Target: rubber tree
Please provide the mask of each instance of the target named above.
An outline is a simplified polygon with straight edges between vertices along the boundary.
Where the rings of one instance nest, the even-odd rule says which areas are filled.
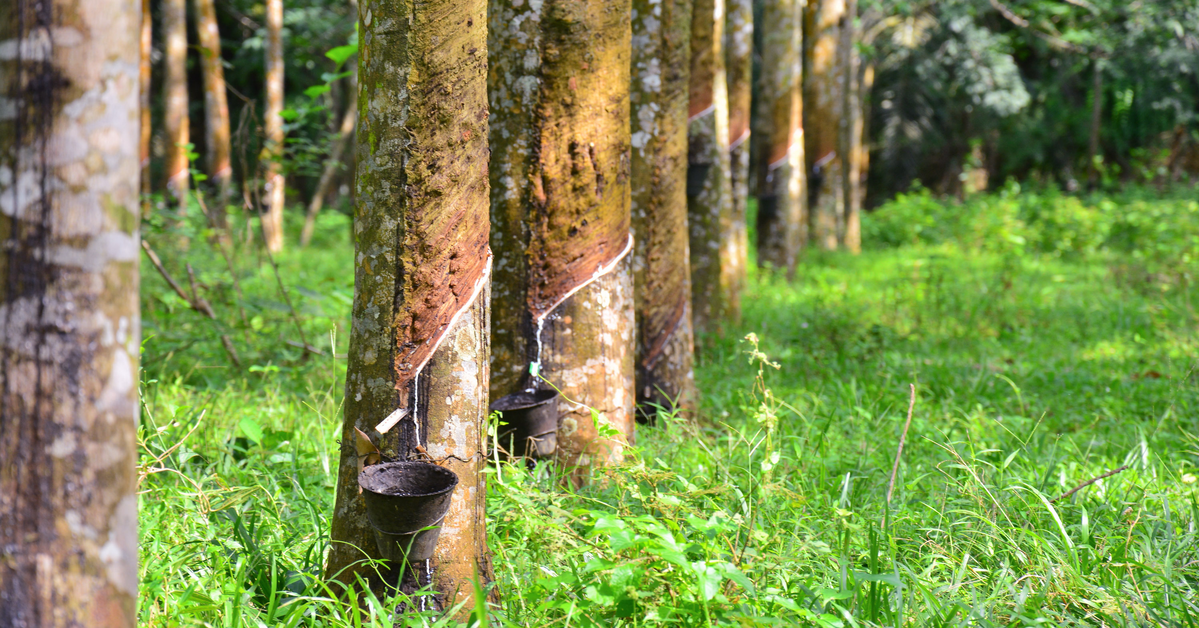
[[[217,194],[213,202],[207,203],[210,223],[215,227],[222,229],[226,227],[225,206],[231,197],[232,174],[230,140],[230,117],[227,99],[219,29],[216,14],[214,0],[194,0],[204,92],[205,112],[205,135],[209,177]]]
[[[470,598],[476,569],[484,586],[492,579],[486,541],[483,437],[487,417],[490,255],[488,244],[488,130],[486,88],[486,3],[482,0],[361,0],[359,4],[359,131],[356,135],[355,284],[340,462],[327,575],[352,583],[354,574],[370,572],[358,561],[378,554],[359,494],[357,436],[359,430],[379,448],[385,459],[429,459],[457,473],[459,480],[433,559],[405,577],[405,589],[433,582],[441,609]]]
[[[790,276],[794,274],[799,253],[807,238],[806,185],[804,154],[804,130],[802,124],[802,2],[798,0],[760,0],[762,24],[771,26],[759,30],[758,53],[760,60],[754,121],[755,148],[758,152],[758,212],[757,221],[758,257],[760,265],[774,268]]]
[[[266,247],[272,253],[282,251],[284,245],[283,228],[285,197],[285,178],[282,172],[283,147],[285,138],[282,114],[284,107],[284,68],[282,35],[283,19],[283,0],[266,0],[266,26],[267,40],[265,50],[265,72],[266,103],[264,118],[265,141],[262,156],[264,162],[266,206],[261,218],[261,224]]]
[[[842,103],[839,121],[838,153],[842,156],[841,180],[843,211],[837,230],[838,244],[853,253],[861,253],[860,213],[862,198],[861,180],[862,168],[861,148],[862,142],[860,87],[859,80],[861,60],[857,48],[857,0],[845,0],[845,8],[840,26],[838,60],[841,77],[841,91]]]
[[[636,352],[636,384],[639,412],[648,419],[653,416],[655,407],[694,407],[693,344],[686,187],[690,57],[691,0],[634,0],[632,18],[631,136],[631,211],[635,237],[634,262],[637,341]]]
[[[729,146],[729,117],[725,57],[723,48],[724,0],[695,0],[693,7],[691,39],[691,70],[689,104],[687,196],[693,293],[693,319],[696,332],[720,333],[728,322],[740,320],[740,294],[736,291],[738,287],[732,203]]]
[[[139,60],[140,0],[13,0],[0,5],[0,87],[0,214],[0,461],[0,626],[129,628],[135,625],[138,587],[137,508],[137,380],[140,339],[138,290],[139,158]]]
[[[806,5],[804,17],[803,114],[806,165],[808,170],[809,222],[809,237],[815,245],[828,249],[837,248],[838,224],[845,218],[842,180],[842,160],[837,151],[841,129],[840,114],[843,106],[842,89],[843,74],[838,63],[839,29],[845,10],[845,0],[810,0]]]
[[[140,48],[139,67],[139,86],[140,128],[139,141],[140,169],[140,184],[142,216],[148,216],[150,209],[151,180],[149,174],[151,155],[152,127],[151,106],[152,37],[153,33],[150,0],[141,0]]]
[[[534,386],[554,386],[561,390],[558,463],[577,471],[576,479],[583,479],[588,467],[621,459],[624,450],[620,439],[602,439],[589,407],[632,442],[634,421],[634,312],[630,222],[630,4],[628,0],[493,0],[489,14],[492,246],[497,256],[492,305],[494,317],[492,399]]]
[[[729,264],[733,282],[732,293],[739,296],[744,289],[748,262],[748,238],[746,222],[747,205],[750,192],[750,165],[753,69],[754,11],[753,0],[727,0],[724,38],[729,116],[730,190],[732,227]]]
[[[189,145],[190,141],[190,123],[188,114],[187,49],[186,0],[162,0],[162,29],[165,42],[164,69],[164,130],[166,137],[166,153],[165,168],[167,189],[180,216],[185,215],[190,176]]]

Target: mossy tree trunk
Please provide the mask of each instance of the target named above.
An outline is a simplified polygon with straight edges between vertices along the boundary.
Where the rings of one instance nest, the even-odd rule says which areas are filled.
[[[729,111],[730,171],[730,189],[732,232],[728,250],[734,302],[738,304],[745,285],[748,262],[748,250],[746,216],[750,187],[751,114],[752,110],[754,15],[753,0],[726,0],[725,46]]]
[[[355,233],[355,289],[338,485],[327,574],[352,583],[354,574],[370,571],[354,561],[378,554],[359,494],[355,428],[370,436],[388,459],[421,459],[426,455],[460,477],[433,559],[401,582],[406,591],[432,581],[443,609],[470,598],[476,569],[485,587],[492,578],[485,532],[484,434],[487,414],[490,256],[488,245],[488,129],[486,91],[486,3],[482,0],[362,0],[359,5],[360,34]]]
[[[725,56],[723,48],[724,0],[695,0],[693,7],[691,42],[691,67],[689,107],[687,195],[693,294],[693,317],[696,333],[721,333],[726,325],[739,319],[740,309],[737,276],[731,185],[729,146],[729,116]]]
[[[755,123],[758,170],[758,210],[757,224],[759,264],[793,275],[799,253],[807,238],[806,189],[802,95],[802,3],[796,0],[761,0],[762,23],[771,25],[759,37],[760,74],[758,78]]]
[[[839,29],[845,10],[845,0],[812,0],[807,3],[804,14],[803,119],[808,185],[809,236],[813,244],[829,250],[837,247],[838,226],[844,218],[844,204],[842,180],[842,155],[838,154],[842,97],[842,73],[838,63],[840,40]]]
[[[584,475],[587,467],[621,459],[622,443],[601,439],[588,407],[594,408],[631,443],[634,423],[634,315],[630,220],[630,4],[628,0],[492,0],[489,20],[491,130],[492,244],[497,260],[492,302],[494,321],[492,399],[543,383],[529,378],[530,365],[538,362],[540,375],[563,392],[558,440],[558,461]]]
[[[0,118],[0,331],[0,554],[0,626],[128,628],[136,624],[138,576],[137,519],[137,381],[140,338],[138,290],[139,156],[139,58],[140,0],[15,0],[0,4],[0,40],[12,45],[0,60],[0,106],[10,114]]]
[[[637,342],[636,361],[636,385],[639,410],[645,417],[653,416],[654,406],[694,408],[695,398],[686,182],[687,164],[687,127],[689,92],[691,0],[633,0],[631,97],[631,213],[636,240],[634,258]]]
[[[230,120],[221,52],[221,44],[214,0],[194,0],[201,66],[203,75],[205,110],[205,135],[209,177],[217,194],[213,202],[207,203],[210,223],[220,229],[226,228],[225,207],[231,196],[232,172],[230,142]]]
[[[860,57],[856,49],[857,35],[857,0],[846,0],[840,31],[839,61],[842,85],[842,105],[840,118],[839,153],[842,157],[841,183],[843,204],[843,215],[838,224],[838,244],[853,253],[860,253],[861,247],[860,219],[861,195],[861,111],[859,75]]]
[[[164,67],[164,130],[166,137],[166,159],[165,168],[167,189],[181,218],[186,214],[188,189],[190,181],[188,147],[190,141],[190,122],[188,113],[187,54],[186,0],[162,0],[162,27],[165,44]]]
[[[283,120],[281,116],[284,106],[284,69],[282,36],[283,18],[283,0],[266,0],[266,26],[267,40],[265,50],[266,73],[265,78],[266,104],[264,114],[265,141],[262,156],[264,162],[266,202],[265,210],[261,217],[261,225],[266,247],[272,253],[282,251],[284,244],[283,228],[285,197],[285,178],[282,173],[281,159],[283,155],[284,137]]]

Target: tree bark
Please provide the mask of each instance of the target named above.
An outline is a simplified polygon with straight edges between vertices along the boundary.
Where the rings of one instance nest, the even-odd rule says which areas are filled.
[[[839,61],[842,77],[842,104],[840,120],[840,147],[839,152],[842,156],[842,173],[841,181],[843,204],[843,217],[838,226],[838,244],[854,254],[861,253],[860,215],[861,191],[860,185],[861,169],[861,150],[860,103],[858,95],[858,68],[860,60],[856,50],[856,34],[857,0],[846,0],[840,31],[840,41]]]
[[[623,443],[600,439],[589,406],[632,442],[634,419],[634,328],[630,220],[630,2],[598,0],[492,0],[489,20],[491,130],[492,242],[497,260],[492,302],[494,321],[492,399],[543,383],[529,377],[531,365],[565,396],[559,403],[558,460],[582,480],[589,467],[622,459]]]
[[[731,190],[731,167],[729,153],[729,116],[725,59],[723,47],[724,0],[696,0],[693,6],[691,41],[691,67],[689,107],[687,196],[693,293],[693,320],[696,333],[721,333],[729,322],[736,323],[740,317],[740,305],[736,279],[734,227]]]
[[[346,146],[350,144],[354,137],[357,118],[357,88],[355,82],[339,129],[339,133],[332,146],[330,154],[316,189],[308,207],[301,235],[301,246],[307,246],[310,242],[314,232],[316,216],[322,208],[324,200],[341,166]]]
[[[125,628],[136,623],[138,575],[136,467],[137,379],[140,335],[138,294],[139,58],[140,0],[17,0],[0,5],[0,40],[14,46],[0,59],[0,101],[9,112],[0,122],[0,278],[0,546],[0,626]]]
[[[802,95],[802,4],[796,0],[763,0],[762,5],[762,23],[771,27],[763,30],[759,52],[761,61],[755,120],[759,151],[758,214],[757,223],[759,263],[793,276],[800,251],[807,239],[806,188]]]
[[[140,136],[139,140],[140,172],[141,216],[148,217],[151,209],[150,200],[151,189],[150,170],[152,131],[151,107],[152,35],[152,17],[150,9],[150,0],[141,0],[140,50],[139,67]]]
[[[471,578],[478,572],[485,587],[492,579],[485,530],[484,431],[487,416],[490,254],[488,247],[488,131],[486,89],[486,4],[484,0],[367,0],[360,4],[359,101],[363,108],[357,140],[357,205],[354,219],[356,276],[338,487],[327,574],[351,583],[355,572],[365,576],[372,571],[356,561],[378,553],[357,487],[356,428],[371,436],[387,459],[419,459],[418,447],[460,477],[433,559],[401,583],[406,591],[433,582],[441,610],[473,597]],[[398,422],[383,422],[399,408],[406,412]]]
[[[837,248],[837,232],[844,215],[843,188],[841,184],[842,156],[837,153],[838,138],[840,127],[839,114],[842,104],[842,78],[838,68],[839,25],[845,12],[845,0],[812,0],[806,5],[804,17],[803,114],[806,164],[808,172],[809,238],[816,245],[829,250]]]
[[[202,71],[204,84],[206,121],[205,127],[208,162],[208,173],[217,195],[215,202],[207,203],[210,225],[221,230],[227,228],[225,207],[231,197],[232,174],[230,140],[230,117],[227,100],[220,40],[214,0],[194,0]]]
[[[727,6],[724,40],[727,73],[726,77],[729,111],[730,171],[730,187],[732,234],[728,248],[733,297],[732,301],[738,304],[745,285],[748,262],[748,250],[746,216],[749,188],[750,148],[753,70],[754,12],[753,0],[726,0]]]
[[[186,215],[189,184],[189,163],[190,123],[188,113],[188,98],[186,61],[187,51],[186,0],[162,0],[162,28],[165,41],[164,78],[165,95],[164,99],[165,115],[164,123],[166,138],[166,186],[181,219]]]
[[[285,179],[282,173],[281,159],[283,155],[284,135],[282,113],[284,105],[284,69],[282,40],[283,12],[282,0],[266,0],[266,22],[267,40],[265,61],[266,65],[266,107],[264,116],[265,144],[264,148],[266,207],[261,219],[264,238],[267,249],[273,253],[281,252],[284,246],[283,213],[285,201]]]
[[[648,419],[654,415],[654,406],[694,408],[693,345],[686,188],[690,45],[691,0],[634,0],[632,26],[633,35],[631,97],[631,212],[636,241],[633,260],[636,309],[636,384],[639,412]]]

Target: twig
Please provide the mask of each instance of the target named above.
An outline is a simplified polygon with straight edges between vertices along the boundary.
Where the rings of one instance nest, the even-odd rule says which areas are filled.
[[[1055,503],[1060,500],[1068,498],[1078,491],[1101,480],[1120,473],[1130,468],[1127,464],[1081,483],[1069,491],[1051,500],[1050,503]]]
[[[913,382],[910,386],[910,403],[906,421],[902,432],[889,482],[886,500],[890,503],[902,453],[911,421],[916,397],[915,387]]]
[[[215,312],[209,303],[197,293],[194,272],[189,263],[187,267],[192,293],[190,297],[164,267],[160,259],[146,240],[142,240],[141,244],[152,264],[177,295],[188,304],[190,308],[208,318],[214,322],[218,322]],[[221,334],[220,339],[231,360],[235,366],[240,367],[241,363],[238,355],[228,335]]]

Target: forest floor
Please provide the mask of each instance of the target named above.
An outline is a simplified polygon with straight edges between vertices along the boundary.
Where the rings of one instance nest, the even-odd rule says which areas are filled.
[[[702,338],[696,377],[703,397],[696,421],[661,415],[657,427],[640,427],[626,465],[606,470],[582,491],[566,491],[546,468],[495,467],[489,480],[489,532],[502,608],[492,608],[487,622],[505,626],[800,625],[826,626],[1199,626],[1199,295],[1192,270],[1169,273],[1147,266],[1144,257],[1099,246],[1074,255],[965,245],[962,239],[881,245],[884,216],[866,216],[867,253],[808,255],[792,283],[753,272],[744,301],[744,321],[721,337]],[[363,615],[332,599],[335,589],[319,578],[330,525],[353,271],[348,219],[326,211],[313,246],[278,256],[278,270],[252,246],[236,247],[227,264],[196,232],[185,252],[169,234],[149,224],[147,236],[185,291],[191,262],[198,292],[214,304],[216,322],[192,312],[149,263],[142,264],[144,318],[140,623],[147,626],[390,626],[389,601],[370,600]],[[907,433],[890,502],[889,483],[904,429]],[[233,367],[219,335],[228,335],[241,364]],[[447,620],[410,615],[410,625],[444,625]]]

